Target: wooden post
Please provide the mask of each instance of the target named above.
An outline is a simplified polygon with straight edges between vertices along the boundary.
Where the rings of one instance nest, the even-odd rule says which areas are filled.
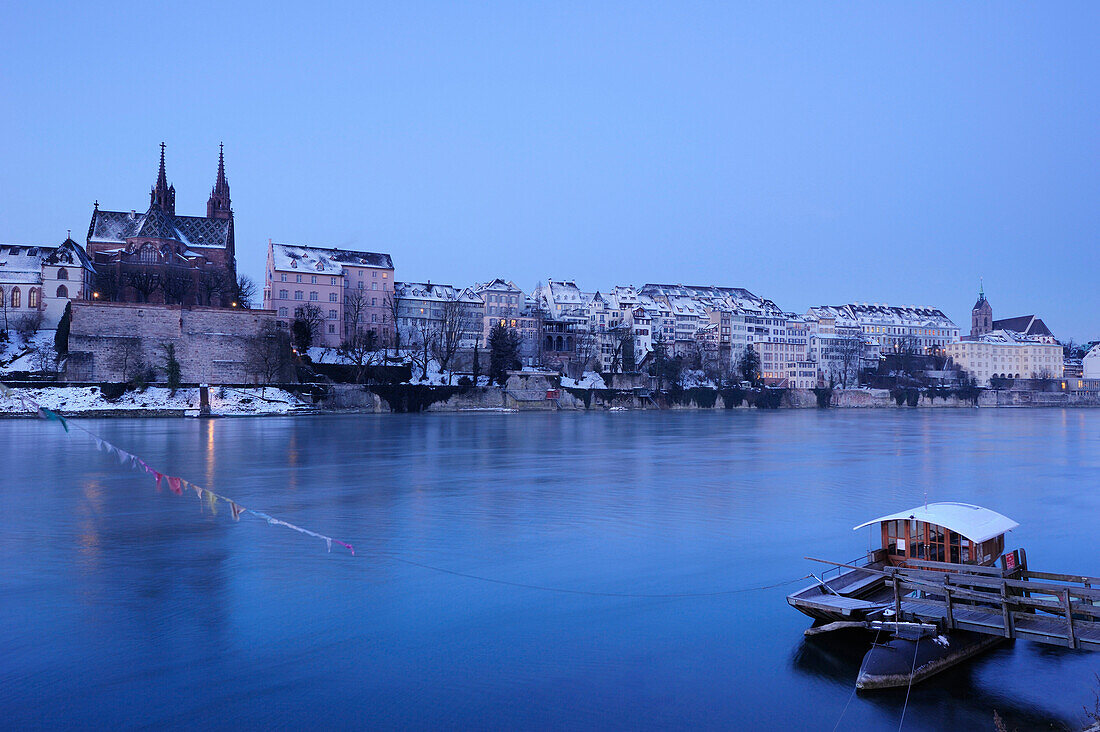
[[[1011,638],[1014,636],[1014,631],[1012,618],[1006,584],[1002,580],[1001,591],[1001,596],[1004,627],[1004,637]]]
[[[901,622],[901,596],[899,582],[896,571],[892,576],[895,605],[895,622]]]
[[[1062,592],[1063,599],[1065,606],[1065,613],[1067,621],[1067,636],[1069,648],[1077,648],[1077,644],[1075,636],[1075,631],[1069,590],[1067,589]]]
[[[946,604],[947,622],[948,629],[955,629],[955,624],[953,614],[953,609],[952,598],[950,588],[950,575],[945,574],[944,579],[944,591]]]

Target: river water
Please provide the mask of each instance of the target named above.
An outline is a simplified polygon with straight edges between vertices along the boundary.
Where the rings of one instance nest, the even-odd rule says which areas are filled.
[[[377,415],[206,420],[122,419],[79,423],[163,469],[294,523],[351,542],[358,556],[248,516],[235,524],[225,506],[214,516],[191,493],[178,498],[96,450],[88,437],[39,420],[0,421],[0,564],[0,703],[5,727],[548,728],[692,727],[754,729],[898,729],[905,691],[851,695],[864,646],[801,635],[811,621],[785,605],[786,587],[700,597],[624,597],[616,595],[710,593],[776,584],[819,570],[805,555],[845,561],[866,551],[869,531],[850,531],[858,522],[929,500],[963,500],[991,507],[1021,522],[1007,544],[1026,547],[1033,569],[1099,575],[1100,410],[947,410]],[[912,689],[904,729],[991,728],[994,709],[1019,728],[1083,723],[1082,705],[1092,704],[1100,656],[1019,641]]]

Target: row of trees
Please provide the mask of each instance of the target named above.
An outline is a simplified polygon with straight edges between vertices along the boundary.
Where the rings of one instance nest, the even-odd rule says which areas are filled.
[[[189,304],[210,305],[216,303],[226,306],[250,308],[255,300],[257,289],[255,283],[247,275],[235,276],[228,270],[218,267],[203,269],[165,263],[157,265],[141,264],[115,264],[102,266],[96,277],[95,288],[101,300],[117,301],[129,296],[135,297],[138,302],[162,302],[166,304]]]

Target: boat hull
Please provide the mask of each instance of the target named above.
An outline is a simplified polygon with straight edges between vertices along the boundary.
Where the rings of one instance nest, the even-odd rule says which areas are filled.
[[[864,690],[903,687],[920,682],[954,665],[996,646],[1005,640],[1001,637],[956,630],[946,634],[926,636],[919,638],[892,637],[888,642],[873,645],[864,657],[856,684],[857,689]]]

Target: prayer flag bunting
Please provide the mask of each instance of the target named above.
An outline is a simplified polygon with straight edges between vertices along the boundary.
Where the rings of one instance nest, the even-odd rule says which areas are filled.
[[[329,553],[333,543],[343,546],[354,556],[355,552],[352,545],[275,518],[263,512],[245,508],[230,499],[188,482],[179,477],[167,475],[156,470],[142,459],[117,447],[82,427],[74,425],[79,430],[90,436],[95,442],[96,448],[117,457],[121,466],[129,463],[131,467],[139,467],[154,477],[158,492],[163,478],[167,480],[169,489],[177,495],[182,495],[184,488],[192,488],[200,501],[200,506],[204,501],[209,504],[212,512],[216,515],[218,499],[230,504],[231,516],[238,522],[242,513],[247,512],[265,520],[271,525],[280,525],[306,535],[324,540]],[[43,407],[30,398],[0,382],[0,394],[12,399],[16,399],[42,419],[59,422],[68,434],[69,430],[68,421],[55,411]]]
[[[41,418],[60,422],[66,432],[69,432],[69,428],[65,419],[57,413],[43,407],[38,407],[38,413]]]

